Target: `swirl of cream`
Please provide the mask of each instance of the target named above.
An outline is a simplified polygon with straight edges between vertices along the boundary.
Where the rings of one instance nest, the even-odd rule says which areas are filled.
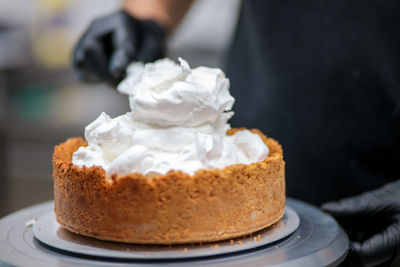
[[[127,78],[118,85],[118,91],[129,95],[130,106],[132,110],[132,114],[135,119],[143,122],[165,127],[170,126],[178,126],[195,127],[207,123],[214,124],[224,112],[231,110],[234,99],[229,93],[229,81],[220,69],[209,68],[201,67],[191,70],[187,62],[180,58],[180,66],[168,59],[163,59],[150,64],[134,63],[127,69]],[[225,116],[227,121],[232,115],[231,112],[229,116]]]
[[[123,175],[136,172],[144,174],[164,174],[171,170],[179,170],[192,174],[201,169],[213,169],[239,163],[248,164],[262,160],[268,156],[269,150],[258,135],[254,134],[247,130],[240,131],[233,135],[227,136],[226,131],[231,127],[227,122],[234,113],[230,111],[235,99],[229,94],[229,81],[221,70],[203,67],[191,70],[186,61],[180,59],[180,66],[168,59],[163,59],[150,64],[134,63],[128,68],[128,76],[118,87],[119,91],[129,95],[130,104],[132,111],[113,119],[103,113],[94,121],[85,128],[85,137],[89,145],[78,149],[73,155],[73,164],[86,167],[97,166],[103,167],[109,175],[114,174]]]

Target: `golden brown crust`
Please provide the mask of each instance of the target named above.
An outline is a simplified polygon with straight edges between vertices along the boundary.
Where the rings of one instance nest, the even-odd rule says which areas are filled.
[[[265,136],[259,130],[251,130],[260,136],[270,149],[269,156],[263,161],[247,165],[238,164],[215,170],[199,170],[192,176],[180,171],[171,171],[162,176],[148,177],[135,173],[120,177],[116,175],[106,178],[105,171],[100,167],[80,168],[72,164],[72,155],[79,147],[88,144],[81,138],[72,138],[55,147],[53,158],[53,168],[55,211],[56,217],[61,226],[73,232],[99,239],[132,243],[155,244],[171,244],[215,241],[232,238],[254,232],[273,224],[283,216],[285,203],[285,191],[284,164],[281,146],[274,140]],[[241,129],[232,129],[227,134],[232,134]]]

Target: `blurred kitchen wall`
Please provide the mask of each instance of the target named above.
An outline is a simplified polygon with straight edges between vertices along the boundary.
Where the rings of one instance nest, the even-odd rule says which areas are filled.
[[[18,209],[47,200],[52,199],[51,159],[54,145],[59,143],[72,136],[82,136],[84,126],[95,119],[103,110],[113,117],[125,113],[129,108],[127,98],[104,85],[86,84],[76,81],[70,68],[70,63],[73,45],[93,18],[118,10],[120,4],[119,0],[98,1],[94,0],[3,0],[0,3],[0,158],[2,163],[0,170],[0,217]],[[179,56],[188,60],[192,67],[201,65],[221,66],[226,49],[229,44],[236,21],[240,0],[197,0],[178,29],[168,39],[168,56],[176,60]]]

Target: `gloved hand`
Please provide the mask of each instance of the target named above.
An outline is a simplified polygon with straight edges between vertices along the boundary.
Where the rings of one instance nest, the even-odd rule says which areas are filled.
[[[124,78],[127,65],[133,60],[147,62],[155,60],[164,57],[165,51],[164,47],[166,31],[153,21],[141,20],[137,20],[124,11],[119,11],[108,16],[94,20],[78,42],[75,48],[73,58],[73,67],[75,72],[80,80],[91,82],[106,82],[114,87]]]
[[[350,239],[350,250],[345,262],[350,265],[359,266],[374,266],[380,264],[386,264],[383,266],[399,266],[400,262],[400,180],[399,180],[376,190],[364,193],[358,196],[344,199],[337,202],[330,202],[322,205],[322,209],[326,211],[336,218],[348,234]]]

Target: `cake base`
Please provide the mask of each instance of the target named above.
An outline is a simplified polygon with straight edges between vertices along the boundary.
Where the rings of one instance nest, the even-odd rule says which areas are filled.
[[[171,171],[164,175],[149,177],[137,173],[121,176],[106,177],[105,171],[101,167],[81,168],[72,164],[72,154],[81,146],[88,144],[81,138],[72,138],[56,147],[53,157],[53,168],[55,211],[57,221],[63,227],[73,232],[103,240],[142,244],[174,244],[218,241],[237,237],[258,231],[278,221],[284,215],[285,193],[284,164],[281,147],[275,140],[266,137],[257,130],[252,130],[260,136],[270,149],[269,156],[263,161],[247,165],[238,164],[215,170],[200,170],[191,176],[180,171]],[[232,134],[239,129],[232,129],[227,134]]]

